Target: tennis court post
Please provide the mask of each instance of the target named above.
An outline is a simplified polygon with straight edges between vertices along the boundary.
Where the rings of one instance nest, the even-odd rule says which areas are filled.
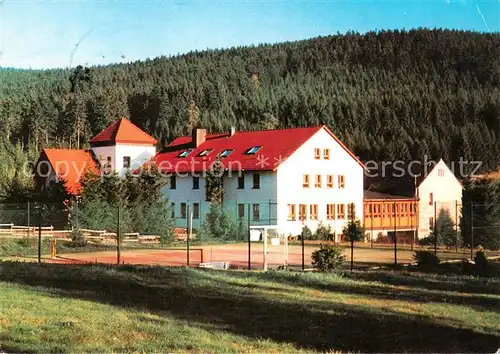
[[[187,203],[186,209],[187,214],[186,216],[187,224],[186,231],[186,235],[187,249],[186,247],[187,253],[187,265],[189,268],[190,262],[190,236],[191,230],[190,226],[191,216],[190,210],[189,203]]]
[[[251,243],[250,236],[251,238],[250,225],[250,206],[251,204],[249,202],[248,207],[248,217],[247,221],[248,237],[248,270],[252,269],[251,268]]]

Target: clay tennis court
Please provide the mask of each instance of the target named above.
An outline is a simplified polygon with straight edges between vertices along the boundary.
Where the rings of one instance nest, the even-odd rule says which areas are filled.
[[[239,244],[198,246],[191,248],[189,254],[189,266],[197,266],[203,262],[228,262],[233,266],[245,268],[248,266],[248,244],[243,243]],[[121,249],[120,264],[148,265],[187,266],[187,250],[183,248],[168,248],[164,249]],[[354,251],[354,260],[357,266],[371,266],[394,263],[394,250],[390,248],[377,248],[357,247]],[[99,251],[101,252],[77,253],[59,254],[53,259],[46,261],[60,263],[94,263],[117,264],[117,251]],[[267,261],[269,267],[274,268],[285,264],[285,246],[268,246],[268,254]],[[262,268],[264,263],[263,244],[257,242],[251,244],[251,268]],[[302,249],[300,245],[294,244],[288,246],[288,265],[302,265]],[[398,263],[412,263],[413,250],[405,249],[399,249],[397,253]],[[442,259],[456,259],[467,258],[467,251],[458,253],[447,251],[449,252],[439,252],[438,256]],[[306,266],[311,265],[311,253],[317,249],[318,245],[305,245],[304,259]],[[347,261],[350,261],[350,249],[345,247],[344,252]]]

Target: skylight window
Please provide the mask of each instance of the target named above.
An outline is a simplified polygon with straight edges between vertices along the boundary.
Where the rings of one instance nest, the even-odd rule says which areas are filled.
[[[221,158],[229,156],[233,151],[232,149],[227,149],[223,151],[220,155]]]
[[[180,158],[186,157],[194,150],[192,149],[187,149],[189,150],[185,150],[178,155],[178,157],[182,157]]]
[[[210,153],[211,151],[212,153],[213,149],[206,149],[202,151],[198,156],[202,157],[204,156],[208,156]]]
[[[253,147],[248,150],[247,150],[246,154],[248,155],[252,155],[257,153],[261,148],[261,146],[255,146]]]

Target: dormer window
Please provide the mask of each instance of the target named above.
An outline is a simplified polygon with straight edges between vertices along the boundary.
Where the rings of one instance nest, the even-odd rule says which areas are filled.
[[[246,154],[248,155],[252,155],[257,153],[261,148],[261,146],[255,146],[247,150]]]
[[[178,155],[178,157],[183,158],[188,156],[193,150],[194,149],[187,149],[189,150],[185,150]]]
[[[231,149],[227,149],[223,151],[220,155],[221,158],[223,158],[228,156],[234,151]]]
[[[213,150],[214,149],[206,149],[202,151],[198,156],[202,157],[204,156],[208,156]]]

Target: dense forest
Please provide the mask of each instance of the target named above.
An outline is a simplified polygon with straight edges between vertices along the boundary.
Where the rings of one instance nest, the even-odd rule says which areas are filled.
[[[188,132],[188,116],[196,116],[198,125],[208,127],[212,132],[226,131],[233,125],[240,129],[255,129],[273,127],[290,127],[326,124],[363,160],[404,160],[442,157],[447,161],[463,159],[483,161],[482,170],[497,168],[500,163],[500,34],[487,34],[461,31],[420,29],[409,31],[389,31],[327,36],[297,42],[194,52],[179,56],[88,68],[45,70],[0,69],[0,152],[3,163],[0,172],[0,196],[15,177],[12,167],[29,158],[35,159],[43,146],[84,147],[89,139],[117,117],[126,116],[157,138],[162,146],[177,136]]]

